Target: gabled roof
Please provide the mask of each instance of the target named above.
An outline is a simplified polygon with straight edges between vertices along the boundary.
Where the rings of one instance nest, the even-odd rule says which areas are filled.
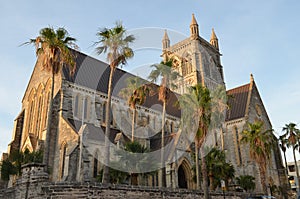
[[[102,92],[106,94],[110,71],[110,68],[108,64],[77,51],[74,51],[76,58],[76,70],[73,76],[69,75],[69,71],[65,66],[63,69],[63,75],[66,80],[73,83],[95,90]],[[135,77],[134,75],[118,68],[117,68],[114,73],[112,85],[113,90],[112,95],[118,97],[119,92],[123,88],[127,86],[126,79],[131,77]],[[167,113],[173,116],[180,117],[181,112],[175,105],[177,98],[178,94],[172,92],[168,103],[166,109],[167,109]],[[161,112],[162,102],[158,100],[157,94],[153,96],[147,96],[145,103],[142,105],[144,106]],[[159,87],[156,85],[151,83],[152,87],[157,89]],[[160,104],[161,106],[153,106],[156,104]]]
[[[228,104],[229,108],[226,113],[226,119],[224,120],[228,121],[244,117],[246,113],[248,98],[250,87],[250,83],[232,89],[227,91],[228,100]]]

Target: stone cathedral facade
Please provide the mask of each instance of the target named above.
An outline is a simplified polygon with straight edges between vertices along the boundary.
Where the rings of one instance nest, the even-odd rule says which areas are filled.
[[[17,149],[23,151],[27,148],[31,151],[43,148],[46,134],[46,126],[51,125],[50,135],[51,139],[50,152],[51,181],[77,181],[82,182],[95,181],[102,167],[100,159],[104,136],[96,132],[105,132],[105,107],[107,96],[107,83],[110,70],[108,64],[76,51],[77,68],[75,74],[71,77],[65,67],[59,75],[55,76],[54,93],[54,104],[51,124],[47,124],[47,116],[51,85],[51,74],[42,69],[39,58],[37,61],[22,100],[22,108],[15,120],[12,140],[8,147],[8,154]],[[272,127],[252,74],[249,83],[226,91],[230,97],[228,103],[230,108],[226,113],[226,118],[217,131],[213,141],[214,145],[225,151],[227,161],[234,165],[236,176],[248,174],[254,176],[257,182],[260,182],[258,165],[250,159],[248,147],[240,143],[241,133],[247,122],[253,122],[257,120],[262,120],[268,130]],[[174,63],[173,67],[182,77],[175,82],[178,86],[175,92],[181,94],[187,92],[187,87],[200,83],[213,90],[219,86],[225,86],[223,67],[221,63],[218,39],[213,29],[209,43],[199,35],[198,24],[193,14],[190,26],[190,36],[184,40],[172,45],[166,31],[162,39],[163,51],[163,56],[173,57]],[[126,102],[118,96],[119,91],[126,85],[126,78],[135,76],[117,68],[113,81],[113,94],[112,103],[111,134],[110,139],[114,147],[118,147],[130,139],[125,130],[131,132],[130,110]],[[139,139],[139,141],[153,151],[159,148],[160,144],[156,134],[161,127],[161,106],[154,106],[160,103],[155,95],[148,98],[144,104],[138,107],[137,127],[142,129],[138,131],[150,139]],[[194,163],[190,154],[191,150],[184,148],[180,149],[180,143],[185,142],[179,139],[178,149],[182,153],[177,162],[166,165],[167,186],[194,189],[195,185],[192,168]],[[281,155],[278,147],[274,147],[267,170],[268,180],[278,186],[283,182],[284,176]],[[180,129],[180,111],[168,103],[166,122],[166,141],[171,143],[173,138]],[[158,176],[152,175],[143,181],[144,186],[158,186]],[[257,183],[256,190],[261,191],[261,184]]]

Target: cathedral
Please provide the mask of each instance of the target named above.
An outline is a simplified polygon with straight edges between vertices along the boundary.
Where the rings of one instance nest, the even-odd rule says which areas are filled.
[[[107,99],[107,87],[110,69],[108,64],[77,51],[75,51],[76,57],[76,69],[75,74],[71,76],[66,68],[63,68],[59,75],[55,76],[53,107],[51,124],[47,124],[48,107],[51,89],[52,75],[43,69],[38,58],[22,100],[22,109],[14,121],[13,138],[8,147],[8,154],[18,150],[23,151],[27,148],[31,151],[43,149],[46,136],[47,125],[51,125],[49,153],[49,162],[51,182],[67,181],[90,182],[95,181],[103,166],[100,160],[103,159],[106,103]],[[241,134],[247,123],[259,120],[263,121],[266,129],[272,129],[272,126],[252,74],[248,83],[226,91],[228,98],[228,107],[224,119],[213,132],[210,141],[212,146],[217,147],[225,152],[227,161],[235,167],[235,176],[246,175],[253,175],[256,180],[256,191],[261,192],[262,188],[257,163],[250,159],[248,146],[240,142]],[[173,63],[173,69],[179,73],[182,78],[175,80],[178,88],[174,89],[169,101],[175,101],[178,96],[187,92],[188,87],[200,83],[212,91],[220,86],[225,87],[223,67],[221,63],[218,39],[213,29],[209,42],[199,35],[199,26],[193,14],[190,26],[190,36],[184,40],[172,45],[166,30],[162,39],[162,56],[172,57]],[[168,102],[166,109],[165,134],[165,142],[169,143],[165,150],[170,154],[166,166],[166,187],[195,189],[196,184],[193,178],[194,174],[193,167],[194,163],[191,153],[192,144],[184,138],[186,132],[180,130],[180,110]],[[126,85],[126,79],[136,76],[120,69],[116,69],[113,79],[111,130],[109,139],[111,143],[111,161],[118,159],[112,153],[117,150],[130,140],[131,124],[131,112],[126,100],[119,97],[119,93]],[[143,105],[137,105],[136,132],[141,136],[137,139],[152,152],[158,151],[161,145],[159,134],[162,123],[161,103],[156,95],[148,97]],[[268,182],[280,186],[284,183],[285,174],[279,147],[273,148],[267,170]],[[142,184],[148,186],[159,186],[158,175],[154,173],[143,180]],[[179,156],[175,161],[171,160],[174,155]],[[270,136],[275,136],[270,132]]]

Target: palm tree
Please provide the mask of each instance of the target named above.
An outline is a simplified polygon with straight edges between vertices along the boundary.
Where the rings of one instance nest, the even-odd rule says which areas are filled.
[[[34,44],[36,49],[36,54],[39,58],[42,64],[42,67],[52,74],[52,81],[50,97],[49,106],[47,116],[47,123],[46,138],[44,154],[43,162],[45,165],[45,169],[48,170],[49,164],[49,157],[50,149],[49,151],[50,143],[50,135],[52,119],[53,102],[54,92],[55,75],[59,74],[63,66],[67,66],[71,74],[75,73],[76,66],[75,57],[70,48],[77,48],[77,45],[75,43],[76,39],[69,36],[68,32],[63,28],[59,28],[55,31],[52,27],[48,27],[40,30],[39,35],[34,39],[30,39],[30,41],[23,44]]]
[[[161,170],[159,175],[160,177],[161,186],[164,187],[166,186],[165,175],[164,151],[164,147],[165,127],[166,107],[168,100],[170,96],[170,88],[176,88],[176,84],[171,83],[180,75],[172,69],[173,60],[171,59],[166,58],[166,60],[161,62],[160,64],[155,64],[150,67],[154,68],[151,72],[148,78],[153,82],[157,82],[157,81],[161,76],[161,83],[159,87],[158,96],[159,100],[163,103],[162,115],[161,140]]]
[[[249,148],[250,158],[254,160],[258,165],[260,174],[261,182],[263,189],[264,192],[267,193],[266,178],[266,173],[267,161],[269,160],[271,153],[272,148],[274,145],[274,140],[273,136],[270,136],[273,130],[264,130],[264,123],[260,121],[252,123],[248,123],[247,129],[243,130],[242,133],[241,143],[249,144]]]
[[[130,107],[132,110],[133,115],[132,116],[132,132],[131,139],[132,143],[134,141],[135,129],[136,109],[136,104],[141,105],[145,102],[146,97],[149,92],[149,88],[146,85],[146,81],[138,77],[131,77],[127,79],[126,78],[127,85],[128,86],[124,88],[119,92],[119,96],[123,98],[128,100],[128,103]]]
[[[286,136],[279,136],[279,140],[278,138],[280,148],[282,151],[284,155],[285,167],[285,171],[287,178],[287,185],[289,185],[288,174],[287,162],[286,157],[286,152],[288,141],[285,137]]]
[[[141,167],[142,163],[147,164],[148,164],[148,161],[142,162],[139,155],[140,153],[144,153],[148,152],[148,149],[144,146],[139,143],[140,142],[132,141],[134,142],[129,142],[125,144],[125,151],[131,152],[130,157],[131,158],[127,158],[123,159],[123,162],[127,162],[126,165],[130,165],[132,166],[131,170],[134,171],[130,173],[131,177],[131,185],[138,185],[138,173],[134,172],[141,169],[138,167]]]
[[[294,160],[295,165],[296,169],[296,173],[298,181],[299,186],[300,184],[299,174],[298,167],[295,152],[295,150],[299,147],[299,143],[298,145],[300,135],[299,128],[298,130],[295,123],[288,123],[290,124],[286,124],[283,128],[282,131],[286,132],[284,133],[286,134],[282,135],[285,139],[286,137],[288,141],[287,144],[287,148],[292,147]],[[298,186],[298,191],[299,193],[300,189]]]
[[[237,182],[237,184],[241,187],[247,192],[249,190],[254,190],[255,188],[255,178],[253,176],[247,175],[242,175],[236,178]]]
[[[113,162],[116,169],[118,169],[122,170],[122,168],[126,167],[126,169],[130,175],[131,179],[131,185],[138,185],[138,177],[139,175],[143,175],[145,176],[149,175],[154,172],[144,172],[148,169],[145,168],[155,168],[156,166],[153,162],[153,161],[150,156],[143,154],[149,152],[149,150],[143,145],[136,141],[130,142],[132,141],[128,142],[124,145],[124,149],[122,149],[115,151],[116,156],[118,156],[119,160],[115,162]]]
[[[224,161],[222,167],[221,165],[220,175],[221,179],[223,179],[225,181],[226,189],[228,188],[228,184],[229,180],[234,178],[235,174],[235,170],[233,165],[229,163],[225,162]]]
[[[228,180],[233,178],[235,172],[234,167],[230,164],[226,162],[226,159],[224,151],[218,149],[218,148],[215,147],[210,150],[210,152],[206,155],[205,159],[207,163],[208,174],[210,185],[210,190],[214,190],[217,183],[219,184],[220,180],[224,180],[226,182],[226,186],[228,184]]]
[[[108,164],[109,166],[110,150],[109,144],[110,130],[110,120],[111,104],[112,84],[113,76],[115,71],[117,67],[121,64],[125,65],[128,59],[133,57],[133,52],[129,45],[135,39],[133,35],[127,35],[126,30],[121,23],[117,22],[115,27],[109,29],[105,28],[96,33],[100,40],[95,45],[101,45],[95,48],[98,54],[106,53],[110,68],[110,73],[109,77],[107,98],[105,118],[105,124],[106,128],[105,133],[107,139],[105,139],[105,156],[103,172],[103,177],[102,179],[103,183],[109,183],[109,169]]]
[[[181,96],[180,101],[180,105],[182,109],[183,113],[184,123],[191,124],[188,126],[195,126],[195,123],[198,124],[196,131],[195,140],[195,152],[196,160],[195,164],[196,168],[196,184],[198,190],[200,187],[200,180],[199,157],[199,151],[204,142],[207,135],[211,117],[211,99],[209,90],[205,86],[204,88],[201,84],[197,84],[197,85],[190,87],[190,92]],[[201,154],[202,166],[203,186],[205,199],[209,198],[208,183],[206,176],[207,176],[207,169],[206,162],[204,157],[205,155],[203,147],[202,146]]]

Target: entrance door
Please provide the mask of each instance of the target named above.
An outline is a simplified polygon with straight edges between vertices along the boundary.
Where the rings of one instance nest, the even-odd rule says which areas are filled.
[[[183,167],[182,166],[181,164],[180,167],[178,169],[178,184],[179,188],[188,188],[187,183],[186,175]]]

